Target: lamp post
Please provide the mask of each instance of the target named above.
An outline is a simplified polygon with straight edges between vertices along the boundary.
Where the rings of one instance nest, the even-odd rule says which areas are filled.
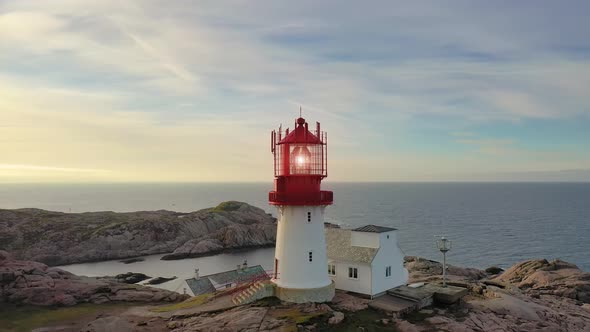
[[[446,271],[447,267],[446,260],[446,254],[452,247],[452,242],[449,240],[444,236],[440,236],[440,239],[436,241],[437,245],[437,247],[441,252],[443,255],[443,287],[447,287],[446,282]]]

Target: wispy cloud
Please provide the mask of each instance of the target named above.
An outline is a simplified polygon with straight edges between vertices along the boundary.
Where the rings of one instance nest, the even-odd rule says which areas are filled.
[[[66,165],[72,169],[108,169],[118,176],[140,179],[187,180],[242,180],[241,171],[248,170],[248,179],[268,179],[270,163],[266,148],[267,131],[280,123],[290,123],[301,105],[309,121],[320,120],[334,143],[332,168],[348,167],[350,154],[364,158],[353,171],[332,172],[336,180],[418,178],[426,174],[503,167],[516,169],[590,168],[582,141],[590,138],[579,126],[590,125],[590,100],[586,87],[590,85],[590,42],[584,32],[590,28],[584,14],[588,9],[587,2],[530,4],[524,3],[455,3],[451,5],[432,1],[411,4],[379,1],[370,4],[342,1],[277,3],[273,2],[207,1],[196,4],[190,1],[69,1],[0,1],[0,147],[5,165]],[[529,142],[544,141],[548,135],[556,139],[540,148]],[[562,150],[560,162],[543,157]],[[510,166],[510,157],[519,161]]]

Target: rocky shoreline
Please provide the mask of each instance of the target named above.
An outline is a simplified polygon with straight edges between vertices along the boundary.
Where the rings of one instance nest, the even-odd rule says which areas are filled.
[[[110,278],[92,278],[82,277],[36,262],[13,260],[7,252],[0,252],[0,304],[21,305],[26,304],[60,309],[78,306],[82,303],[95,303],[97,311],[110,303],[148,303],[109,311],[105,309],[95,316],[85,315],[61,320],[38,331],[174,331],[178,332],[199,331],[401,331],[409,332],[432,331],[590,331],[590,273],[582,271],[573,264],[559,260],[549,261],[542,259],[529,260],[516,264],[505,271],[494,268],[483,270],[453,266],[448,267],[449,284],[467,288],[469,292],[458,305],[426,307],[418,312],[398,316],[372,309],[370,300],[339,291],[331,302],[323,304],[292,304],[282,302],[275,298],[267,298],[248,305],[219,307],[214,301],[224,301],[223,297],[212,300],[197,297],[181,302],[186,296],[154,288],[126,284]],[[405,258],[405,264],[410,274],[409,282],[439,283],[441,279],[442,265],[435,261],[410,256]],[[152,306],[161,302],[178,302],[172,305]],[[31,315],[42,309],[31,310]]]
[[[131,281],[122,280],[125,276],[121,276],[110,278],[105,277],[97,278],[78,276],[66,271],[37,262],[29,261],[15,260],[6,251],[0,251],[0,304],[47,306],[70,306],[83,303],[101,304],[115,302],[176,302],[184,300],[189,296],[166,290],[132,284]]]
[[[167,254],[161,257],[161,260],[178,260],[190,258],[196,258],[200,257],[211,256],[220,254],[235,253],[257,249],[266,248],[270,248],[275,247],[275,242],[270,243],[258,245],[247,245],[236,247],[229,248],[215,249],[206,250],[202,252],[192,252],[190,251],[186,252],[180,251],[176,251],[172,253]]]
[[[168,328],[174,332],[207,331],[390,331],[415,332],[442,331],[534,331],[555,332],[590,331],[590,273],[581,271],[573,264],[557,260],[535,259],[519,263],[504,271],[493,269],[482,270],[452,266],[448,268],[450,284],[467,288],[469,293],[461,302],[448,306],[435,306],[400,316],[372,309],[368,300],[338,291],[331,302],[323,304],[292,304],[267,299],[248,305],[217,312],[203,312],[170,317],[167,321]],[[437,262],[417,257],[406,257],[405,261],[410,275],[410,282],[440,283],[442,266]]]
[[[65,213],[34,209],[0,210],[0,249],[9,252],[17,259],[37,261],[52,266],[133,258],[156,254],[167,254],[164,259],[178,259],[210,255],[248,248],[265,247],[274,246],[276,234],[276,219],[261,209],[241,202],[229,201],[210,208],[188,213],[182,213],[162,210],[158,211],[142,211],[125,213],[105,212]]]

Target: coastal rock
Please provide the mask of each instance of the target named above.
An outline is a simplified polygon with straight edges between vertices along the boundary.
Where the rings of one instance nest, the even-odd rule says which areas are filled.
[[[341,310],[352,312],[363,310],[368,308],[369,300],[348,294],[342,291],[338,290],[335,293],[335,295],[331,301],[332,307]]]
[[[276,219],[263,210],[241,202],[223,202],[216,207],[189,213],[182,213],[162,210],[158,211],[143,211],[126,213],[104,212],[70,213],[55,212],[36,209],[0,210],[0,249],[10,253],[16,259],[37,261],[53,266],[77,263],[110,260],[164,253],[176,252],[170,258],[182,258],[194,255],[214,254],[221,251],[250,247],[275,245]]]
[[[12,275],[14,278],[1,278],[0,283],[0,303],[25,304],[43,306],[68,306],[83,302],[102,303],[114,301],[135,302],[174,302],[182,300],[188,297],[171,291],[122,283],[113,278],[94,278],[77,276],[57,268],[51,268],[44,264],[38,262],[14,260],[3,260],[0,266],[0,275]]]
[[[162,277],[157,277],[152,279],[147,282],[146,283],[146,284],[151,285],[156,285],[168,282],[169,281],[177,279],[177,277],[175,276],[173,277],[168,277],[170,278]]]
[[[173,332],[196,331],[225,331],[229,332],[248,331],[259,331],[259,329],[268,309],[259,307],[241,308],[240,307],[215,315],[208,315],[196,316],[179,322],[173,321],[168,324],[168,327],[173,328]]]
[[[344,319],[344,314],[341,312],[336,311],[332,313],[332,317],[329,318],[328,323],[332,325],[335,325],[341,323]]]
[[[576,265],[559,260],[555,260],[550,262],[544,259],[537,259],[535,260],[529,260],[516,264],[494,279],[496,281],[515,286],[528,293],[538,295],[552,295],[570,298],[590,304],[590,273],[580,270]]]
[[[3,250],[0,250],[0,261],[7,260],[7,259],[11,259],[11,255],[7,252]]]
[[[121,260],[120,262],[124,264],[131,264],[133,263],[145,261],[145,259],[143,258],[131,258],[129,259]]]
[[[178,248],[171,254],[166,255],[162,257],[163,260],[184,259],[182,258],[196,257],[201,256],[207,254],[212,254],[221,252],[224,248],[223,244],[219,240],[210,238],[200,240],[198,239],[190,240],[185,243]]]
[[[114,277],[118,282],[129,284],[133,284],[152,278],[144,274],[140,273],[126,272],[128,273],[120,274]]]
[[[407,256],[404,258],[405,262],[405,266],[409,274],[409,283],[420,282],[435,282],[442,278],[442,264],[438,262],[419,257],[411,256]],[[447,274],[450,282],[461,283],[470,283],[468,282],[479,280],[487,276],[487,273],[479,269],[460,267],[451,265],[447,265]]]
[[[126,332],[134,330],[133,326],[125,319],[120,317],[114,316],[110,316],[97,319],[88,324],[88,326],[84,331],[91,332]]]
[[[485,272],[491,275],[495,275],[504,272],[504,269],[501,268],[496,266],[492,266],[485,269]]]
[[[235,249],[251,248],[273,246],[276,240],[276,224],[273,222],[260,222],[248,224],[239,224],[235,223],[211,233],[206,236],[188,241],[178,248],[172,253],[164,256],[162,259],[167,260],[202,256],[205,254],[218,253]]]

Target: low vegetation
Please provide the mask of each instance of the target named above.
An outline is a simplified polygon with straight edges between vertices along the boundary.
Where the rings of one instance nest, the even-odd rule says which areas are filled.
[[[18,307],[12,306],[0,306],[0,332],[28,332],[36,328],[42,327],[59,325],[61,326],[68,325],[68,322],[73,322],[88,317],[94,318],[98,314],[102,312],[111,312],[126,309],[131,304],[81,304],[76,306],[55,308],[49,307],[23,306]]]
[[[229,212],[238,210],[238,209],[244,205],[244,203],[233,201],[227,201],[221,203],[215,207],[210,210],[212,212]]]
[[[159,313],[191,308],[198,306],[208,301],[213,295],[211,294],[204,294],[197,296],[193,297],[182,302],[169,305],[161,306],[151,309],[152,312],[159,312]]]

